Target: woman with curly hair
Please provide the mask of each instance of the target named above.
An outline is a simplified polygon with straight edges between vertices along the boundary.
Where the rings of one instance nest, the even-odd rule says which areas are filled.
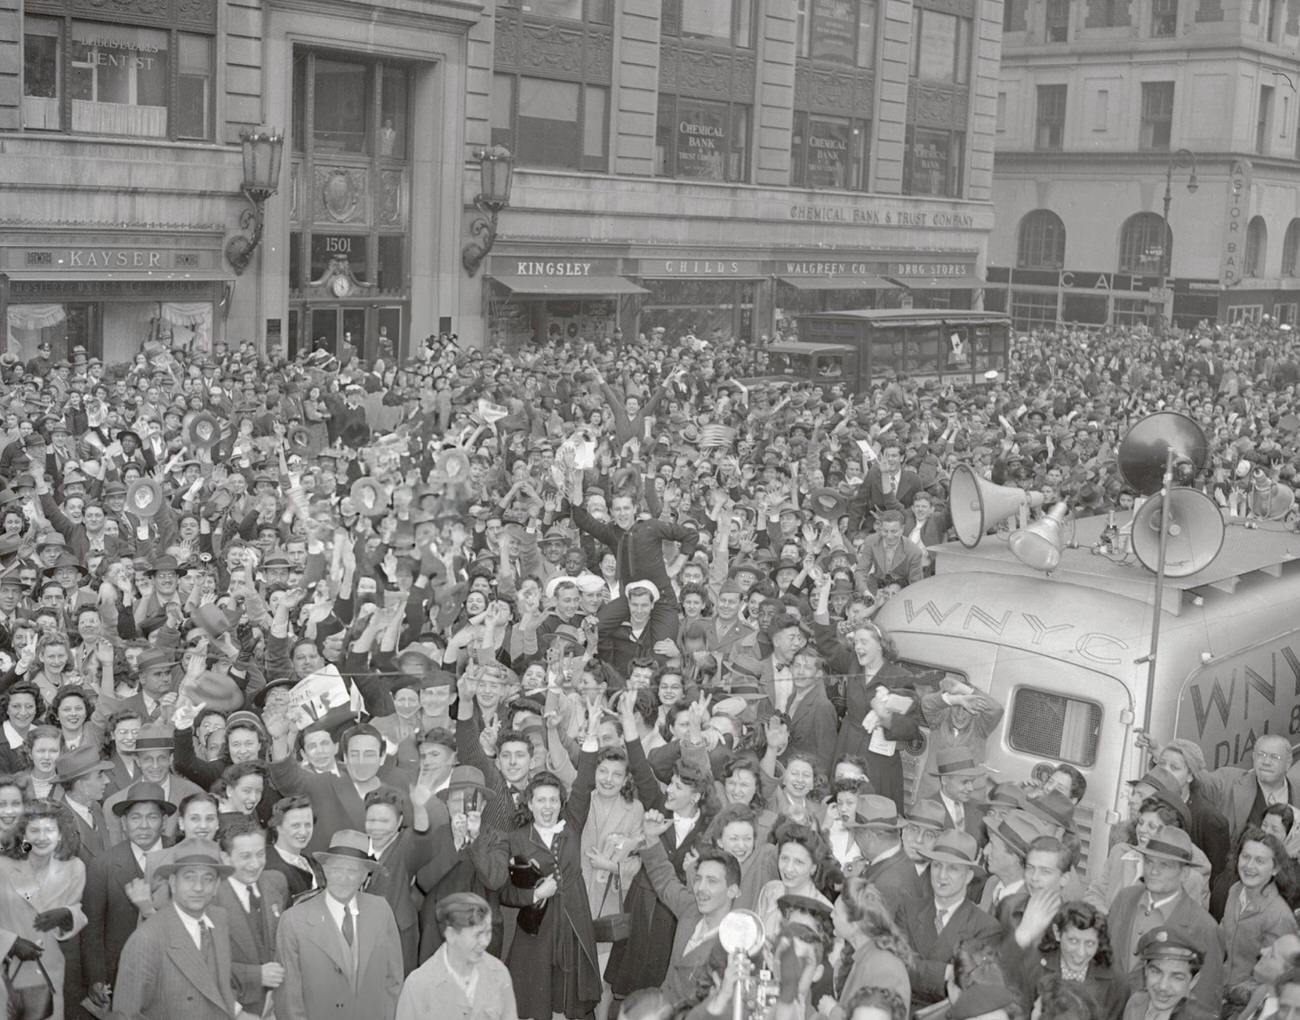
[[[1249,826],[1241,833],[1233,863],[1237,878],[1226,899],[1220,923],[1220,940],[1226,953],[1225,995],[1241,994],[1237,988],[1251,981],[1253,968],[1262,950],[1283,935],[1298,933],[1296,919],[1287,902],[1287,891],[1280,890],[1280,883],[1291,877],[1283,868],[1288,859],[1283,844],[1256,826]]]
[[[1119,1020],[1124,1011],[1130,991],[1126,973],[1112,967],[1112,957],[1106,915],[1092,904],[1079,901],[1064,903],[1042,937],[1036,951],[1025,954],[1021,973],[1011,977],[1019,983],[1022,1004],[1028,1013],[1043,991],[1045,979],[1055,977],[1086,996],[1094,1006],[1098,1020]]]
[[[743,805],[753,809],[756,840],[761,844],[767,842],[778,820],[777,813],[769,808],[764,788],[769,782],[775,790],[775,781],[766,778],[757,759],[747,752],[741,752],[734,755],[723,768],[715,786],[718,801],[724,806]]]
[[[85,866],[77,856],[79,844],[74,821],[67,807],[48,800],[34,800],[27,805],[16,829],[21,837],[5,847],[0,859],[0,927],[18,936],[10,953],[22,961],[40,961],[53,987],[53,1017],[59,1020],[64,1016],[63,991],[65,964],[61,943],[73,938],[87,922],[80,905],[85,883]],[[34,962],[21,966],[14,980],[16,991],[29,1006],[46,994],[45,978]]]
[[[832,914],[836,936],[844,942],[846,950],[841,959],[837,980],[837,1000],[844,1001],[851,999],[859,989],[869,986],[883,987],[897,994],[902,1002],[911,1003],[911,986],[907,968],[913,962],[914,952],[907,938],[892,920],[889,910],[880,894],[871,883],[860,875],[848,879],[834,906]]]
[[[0,719],[4,719],[0,731],[0,770],[11,773],[20,771],[28,766],[26,751],[27,740],[30,728],[45,716],[47,706],[39,688],[33,683],[24,681],[16,684],[8,689],[0,700]]]
[[[715,815],[704,834],[704,842],[730,853],[740,863],[742,878],[740,895],[734,905],[735,909],[754,909],[760,892],[767,883],[777,878],[777,847],[759,837],[758,817],[753,809],[743,804],[728,804]]]
[[[817,900],[831,908],[831,902],[819,889],[816,881],[821,867],[828,854],[824,841],[814,829],[792,822],[783,822],[776,830],[773,837],[777,851],[777,878],[767,883],[760,892],[755,908],[768,932],[774,932],[780,929],[781,916],[777,901],[784,895],[798,895]]]
[[[221,775],[211,787],[211,792],[217,797],[222,825],[237,817],[255,817],[258,805],[262,798],[266,779],[266,768],[258,762],[242,762],[227,766]]]

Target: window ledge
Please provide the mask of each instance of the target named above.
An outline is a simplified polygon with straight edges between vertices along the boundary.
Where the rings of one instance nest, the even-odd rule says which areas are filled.
[[[29,130],[0,131],[0,140],[26,140],[66,143],[84,143],[98,145],[117,145],[185,150],[211,151],[218,150],[239,152],[239,145],[232,143],[228,144],[211,141],[159,139],[151,138],[135,138],[116,135],[105,135]]]

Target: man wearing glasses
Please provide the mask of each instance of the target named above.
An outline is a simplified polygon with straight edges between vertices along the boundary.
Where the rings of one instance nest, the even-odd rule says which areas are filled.
[[[1259,825],[1265,811],[1271,804],[1288,804],[1300,808],[1300,775],[1292,776],[1292,749],[1286,738],[1278,735],[1265,735],[1258,738],[1253,751],[1252,766],[1249,770],[1236,766],[1226,766],[1205,774],[1200,784],[1206,798],[1227,818],[1234,841],[1246,827]]]

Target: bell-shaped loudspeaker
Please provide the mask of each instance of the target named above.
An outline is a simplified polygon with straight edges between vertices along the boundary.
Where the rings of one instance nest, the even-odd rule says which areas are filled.
[[[1143,419],[1130,429],[1119,446],[1118,455],[1119,470],[1125,482],[1140,495],[1151,495],[1161,490],[1168,451],[1172,449],[1174,456],[1174,485],[1189,485],[1205,466],[1208,455],[1207,441],[1201,428],[1187,416],[1174,412],[1158,412]]]
[[[1195,489],[1173,489],[1168,495],[1168,540],[1166,549],[1165,574],[1171,577],[1184,577],[1197,573],[1213,562],[1220,552],[1225,537],[1225,526],[1221,512],[1211,497]],[[1161,521],[1165,510],[1166,496],[1155,496],[1145,502],[1135,516],[1132,525],[1132,549],[1139,562],[1152,571],[1158,570]]]
[[[1013,532],[1009,540],[1010,551],[1022,563],[1034,569],[1049,572],[1058,567],[1065,542],[1063,523],[1068,515],[1068,507],[1064,502],[1056,504],[1046,516],[1024,528]]]
[[[999,522],[1019,512],[1021,508],[1034,509],[1042,505],[1042,493],[1029,492],[1014,486],[997,485],[977,475],[971,467],[963,464],[954,469],[950,485],[950,511],[954,528],[961,543],[968,548],[976,547],[984,535],[993,530]]]
[[[1253,477],[1252,488],[1249,499],[1249,508],[1252,515],[1271,520],[1281,520],[1288,514],[1295,503],[1295,494],[1292,488],[1279,482],[1273,481],[1263,470],[1256,470]]]

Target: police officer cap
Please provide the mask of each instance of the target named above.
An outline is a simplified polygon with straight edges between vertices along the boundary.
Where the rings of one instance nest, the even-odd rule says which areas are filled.
[[[1204,957],[1204,950],[1188,940],[1185,934],[1171,927],[1160,926],[1150,930],[1143,935],[1138,944],[1138,954],[1144,962],[1156,959],[1181,960],[1190,963],[1198,968]]]

